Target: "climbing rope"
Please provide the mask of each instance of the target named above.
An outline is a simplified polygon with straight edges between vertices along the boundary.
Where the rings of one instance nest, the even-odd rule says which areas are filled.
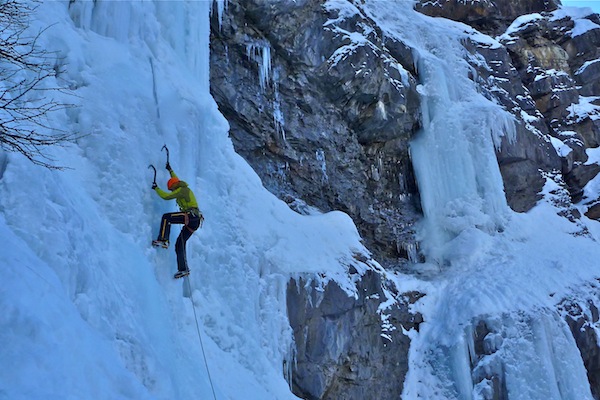
[[[187,286],[188,293],[190,294],[190,301],[191,299],[196,325],[197,331],[199,339],[204,360],[205,366],[208,376],[212,392],[214,400],[217,400],[210,372],[207,361],[202,339],[202,337],[197,316],[195,302],[194,304],[193,294],[191,289],[191,285],[189,281],[189,277],[185,277],[184,279]]]
[[[30,270],[32,272],[36,275],[42,280],[50,287],[57,292],[55,294],[60,292],[56,287],[55,285],[51,283],[38,272],[32,268],[28,265],[27,264],[23,264],[23,266]],[[15,268],[16,270],[16,265]]]

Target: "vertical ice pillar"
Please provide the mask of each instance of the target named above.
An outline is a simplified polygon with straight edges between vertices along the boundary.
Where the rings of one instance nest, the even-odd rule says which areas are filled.
[[[478,93],[473,82],[468,79],[466,62],[462,57],[461,49],[443,44],[429,43],[427,47],[435,46],[435,52],[419,54],[419,72],[421,83],[418,89],[422,99],[423,128],[411,143],[411,155],[420,193],[425,219],[423,225],[423,248],[428,258],[438,262],[445,261],[444,246],[469,228],[476,228],[485,232],[492,232],[498,229],[508,209],[503,188],[503,183],[495,154],[494,139],[507,133],[514,136],[514,124],[509,114],[499,106]]]
[[[501,136],[515,137],[514,117],[499,105],[479,93],[476,85],[469,77],[473,71],[466,59],[466,50],[462,42],[466,40],[477,40],[477,35],[470,36],[470,32],[450,22],[436,21],[413,10],[414,1],[392,2],[371,1],[365,3],[364,10],[381,26],[385,26],[387,34],[394,36],[412,48],[420,84],[418,88],[421,98],[423,128],[415,137],[410,146],[411,156],[420,193],[425,218],[421,232],[421,247],[430,261],[445,262],[453,257],[447,253],[451,241],[466,232],[493,232],[501,226],[508,211],[500,172],[495,155],[495,144],[499,144]]]
[[[155,1],[157,17],[160,23],[162,35],[169,43],[181,59],[185,61],[188,67],[201,84],[200,91],[209,94],[209,52],[210,26],[209,21],[211,1],[197,1],[189,0],[187,1]]]
[[[188,0],[184,1],[114,1],[98,0],[93,2],[76,0],[69,3],[69,12],[75,24],[82,28],[91,30],[105,36],[111,37],[123,42],[135,42],[140,40],[154,50],[159,35],[165,39],[174,50],[178,57],[183,60],[201,84],[201,91],[209,93],[209,46],[210,30],[209,19],[212,2]],[[217,7],[224,8],[225,2],[219,1]],[[167,57],[161,51],[156,57]]]

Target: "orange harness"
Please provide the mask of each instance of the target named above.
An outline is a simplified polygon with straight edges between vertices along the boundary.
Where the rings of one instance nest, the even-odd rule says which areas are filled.
[[[194,214],[191,212],[186,212],[184,218],[184,226],[192,233],[196,231],[196,229],[193,229],[188,226],[189,224],[189,214]],[[198,229],[202,227],[204,219],[203,214],[198,211],[199,213],[199,217],[198,215],[199,220],[199,224]]]

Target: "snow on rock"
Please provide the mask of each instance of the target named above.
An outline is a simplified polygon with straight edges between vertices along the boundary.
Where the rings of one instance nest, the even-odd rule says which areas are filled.
[[[574,25],[573,29],[569,31],[570,36],[575,37],[583,35],[589,31],[593,30],[600,29],[600,26],[587,18],[594,13],[591,8],[583,7],[567,7],[563,6],[552,13],[551,20],[559,20],[565,18],[573,19]]]
[[[600,59],[594,59],[596,60],[586,61],[576,72],[575,70],[575,75],[580,75],[585,72],[586,69],[591,66],[595,65],[600,62]]]
[[[524,30],[534,24],[538,21],[544,18],[541,14],[537,13],[525,15],[519,17],[514,20],[512,24],[508,27],[504,34],[503,34],[496,39],[502,42],[510,42],[516,40],[517,38],[514,34]]]
[[[600,98],[595,96],[593,97],[579,96],[579,102],[575,104],[571,104],[568,108],[569,112],[568,118],[576,123],[580,122],[587,118],[594,120],[600,119],[600,106],[593,103],[598,102]]]
[[[561,157],[567,157],[573,150],[567,145],[564,142],[557,138],[551,137],[550,139],[553,146],[557,152]]]

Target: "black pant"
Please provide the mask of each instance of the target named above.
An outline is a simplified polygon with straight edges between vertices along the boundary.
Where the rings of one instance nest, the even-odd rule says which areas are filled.
[[[176,212],[174,213],[167,213],[163,215],[158,238],[159,241],[164,241],[169,240],[170,234],[171,224],[182,224],[184,225],[178,237],[175,246],[177,258],[178,271],[187,271],[188,269],[185,246],[187,241],[195,231],[199,228],[201,221],[201,217],[195,215],[189,212]]]

